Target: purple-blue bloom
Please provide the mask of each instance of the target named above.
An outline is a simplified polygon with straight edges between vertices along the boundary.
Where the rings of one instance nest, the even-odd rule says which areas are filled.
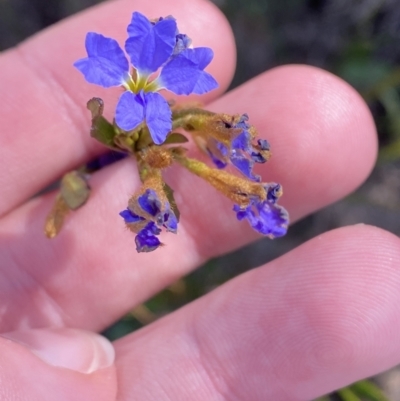
[[[75,61],[74,66],[82,73],[87,81],[105,87],[122,86],[127,90],[121,96],[117,104],[115,118],[117,126],[126,131],[130,131],[136,128],[142,123],[146,123],[155,144],[160,144],[164,142],[172,127],[171,110],[166,100],[158,93],[162,88],[179,95],[202,94],[217,88],[218,84],[212,76],[204,70],[213,58],[213,51],[208,48],[188,48],[191,41],[186,35],[178,32],[176,21],[173,17],[160,18],[155,21],[151,21],[141,13],[134,12],[128,28],[128,38],[125,43],[125,50],[134,68],[131,74],[129,64],[124,52],[115,40],[93,32],[87,34],[85,44],[88,57]]]
[[[272,238],[280,237],[286,234],[289,222],[289,217],[287,211],[281,206],[276,203],[281,193],[281,188],[279,184],[267,184],[265,187],[267,194],[266,200],[262,201],[256,198],[252,199],[247,207],[242,208],[235,204],[233,210],[236,212],[238,221],[239,220],[247,219],[252,228],[257,231]]]
[[[158,248],[161,244],[160,240],[156,236],[160,234],[161,230],[156,226],[154,222],[149,222],[143,229],[139,231],[139,232],[135,238],[136,248],[138,252],[150,252]]]
[[[141,75],[147,76],[156,71],[166,62],[173,52],[176,42],[176,32],[177,28],[176,21],[171,18],[161,19],[155,23],[151,23],[144,15],[134,11],[131,21],[127,29],[129,36],[125,43],[125,49],[130,58],[132,64]]]
[[[157,237],[161,232],[161,226],[170,232],[177,233],[178,221],[168,201],[162,202],[154,189],[147,189],[143,194],[139,196],[135,202],[140,215],[135,213],[128,208],[120,212],[120,216],[125,220],[125,223],[131,226],[137,234],[135,240],[138,252],[149,252],[154,250],[162,244]]]
[[[124,219],[127,224],[131,224],[145,221],[146,219],[142,217],[137,215],[128,209],[125,209],[119,213],[122,218]]]
[[[247,122],[248,118],[247,114],[243,114],[240,118],[238,122],[234,124],[231,128],[241,130],[237,136],[232,141],[229,148],[224,144],[213,138],[209,139],[209,146],[207,149],[210,156],[216,167],[220,169],[225,168],[229,161],[243,174],[250,179],[257,182],[261,182],[261,177],[252,173],[254,163],[263,163],[267,161],[262,152],[269,151],[269,143],[263,139],[259,139],[256,146],[252,144],[252,134],[249,132],[250,126]]]
[[[200,47],[192,49],[185,49],[171,59],[162,69],[160,75],[155,81],[161,89],[166,89],[179,95],[188,95],[192,93],[199,94],[203,94],[217,87],[215,79],[208,73],[202,70],[211,62],[213,56],[213,52],[210,48]]]

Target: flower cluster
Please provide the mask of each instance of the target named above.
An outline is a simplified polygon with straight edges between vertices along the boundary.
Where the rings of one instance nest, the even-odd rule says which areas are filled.
[[[127,209],[123,210],[120,214],[129,228],[138,235],[135,237],[137,252],[150,252],[158,247],[162,244],[157,237],[161,232],[160,227],[164,227],[168,232],[177,233],[178,222],[176,217],[170,206],[168,201],[161,202],[155,190],[151,189],[147,189],[143,194],[133,199]]]
[[[116,109],[115,119],[118,127],[126,131],[131,131],[138,127],[142,122],[146,123],[155,144],[162,144],[165,140],[172,127],[170,107],[165,99],[157,92],[162,89],[166,89],[178,95],[202,94],[214,89],[218,86],[214,78],[203,69],[211,62],[214,53],[208,48],[188,48],[191,41],[186,35],[178,32],[176,21],[173,17],[160,18],[152,22],[139,12],[134,12],[130,23],[127,28],[128,38],[125,43],[125,49],[134,68],[130,73],[129,63],[123,51],[116,40],[93,32],[87,34],[85,44],[88,56],[77,61],[74,66],[82,72],[88,82],[105,87],[122,86],[127,90],[120,96]],[[154,78],[155,73],[159,74]]]
[[[280,184],[271,183],[264,186],[267,195],[265,200],[261,200],[257,197],[253,197],[248,205],[244,207],[240,207],[239,205],[234,205],[234,210],[237,214],[237,219],[240,220],[247,219],[252,228],[258,232],[271,238],[280,237],[286,234],[288,222],[288,213],[283,207],[278,205],[277,201],[281,194],[282,190]]]
[[[248,119],[248,114],[243,114],[230,124],[232,131],[238,133],[233,139],[226,144],[214,138],[208,138],[208,143],[207,150],[214,164],[220,169],[224,168],[228,165],[229,161],[243,174],[250,179],[254,181],[260,182],[262,178],[258,175],[254,175],[252,171],[255,163],[264,163],[269,159],[270,144],[264,139],[258,139],[256,145],[252,144],[255,134],[251,126],[247,123]]]
[[[171,16],[150,20],[141,13],[134,12],[127,29],[128,37],[125,43],[125,52],[114,39],[90,31],[86,37],[87,57],[78,60],[74,65],[84,76],[88,82],[105,87],[120,87],[124,89],[117,103],[114,122],[109,122],[103,116],[104,102],[98,98],[91,98],[86,104],[92,115],[91,136],[110,149],[113,153],[66,175],[61,181],[61,189],[54,206],[46,221],[45,232],[50,239],[57,235],[67,214],[84,205],[90,195],[90,187],[87,180],[89,174],[117,159],[131,156],[136,159],[142,186],[129,200],[127,208],[120,212],[128,229],[136,234],[135,240],[137,252],[151,252],[162,245],[159,236],[163,229],[176,234],[180,215],[172,190],[163,180],[163,171],[175,163],[208,182],[234,203],[233,209],[238,220],[246,220],[254,230],[271,238],[283,236],[286,232],[289,221],[287,211],[277,203],[283,188],[278,184],[261,182],[261,177],[252,171],[256,163],[264,163],[270,158],[270,144],[264,139],[258,139],[256,129],[249,124],[247,114],[231,115],[214,113],[199,107],[174,106],[166,101],[159,91],[165,89],[179,95],[202,94],[217,88],[217,82],[205,69],[213,58],[212,50],[204,47],[192,48],[190,38],[178,30],[176,20]],[[210,157],[216,168],[196,159],[190,158],[182,144],[188,141],[187,135],[191,137],[201,150]],[[240,172],[241,176],[230,173],[227,165],[232,165]]]

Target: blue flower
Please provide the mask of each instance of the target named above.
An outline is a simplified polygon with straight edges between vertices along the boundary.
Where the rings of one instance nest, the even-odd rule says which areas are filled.
[[[125,49],[134,68],[131,74],[129,63],[124,52],[115,40],[93,32],[87,34],[85,44],[88,56],[75,62],[74,66],[82,72],[88,82],[105,87],[122,86],[127,90],[121,96],[117,104],[115,117],[116,123],[122,130],[129,131],[135,129],[142,123],[146,122],[154,143],[159,144],[163,143],[172,127],[171,110],[166,100],[158,92],[163,88],[179,95],[202,94],[214,89],[218,86],[214,78],[203,69],[212,61],[213,53],[210,48],[188,48],[191,42],[189,38],[184,34],[179,33],[174,17],[159,18],[155,21],[151,21],[141,13],[134,12],[128,28],[128,38],[125,43]]]
[[[266,163],[270,147],[268,142],[263,139],[259,139],[256,145],[252,144],[254,137],[251,126],[247,123],[248,119],[247,113],[239,117],[238,121],[229,126],[233,132],[237,131],[239,132],[232,140],[229,146],[226,145],[213,138],[209,138],[207,150],[216,167],[220,169],[225,168],[229,161],[243,174],[250,179],[257,182],[261,182],[261,177],[252,173],[254,163]]]
[[[252,199],[249,205],[243,208],[242,208],[235,204],[233,209],[237,214],[237,219],[240,220],[247,219],[252,228],[258,232],[271,238],[280,237],[286,234],[289,222],[289,217],[287,212],[283,207],[278,205],[277,201],[282,192],[280,184],[267,184],[265,188],[267,195],[266,199],[262,201],[258,199]]]
[[[128,226],[133,231],[137,233],[135,240],[136,244],[136,248],[138,252],[149,252],[158,248],[162,244],[157,237],[161,232],[160,227],[164,227],[167,231],[177,233],[178,221],[167,200],[162,202],[154,189],[147,189],[143,194],[134,199],[127,209],[123,210],[120,215]]]
[[[149,222],[143,229],[139,231],[138,235],[135,238],[136,248],[138,252],[150,252],[158,248],[161,244],[160,240],[156,236],[160,234],[161,230],[156,226],[154,222]]]

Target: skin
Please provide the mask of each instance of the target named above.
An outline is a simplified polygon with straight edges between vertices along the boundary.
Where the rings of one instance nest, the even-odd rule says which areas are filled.
[[[282,183],[285,192],[281,203],[289,210],[292,222],[350,193],[367,177],[375,162],[377,147],[375,127],[368,108],[358,94],[342,80],[322,70],[306,66],[283,66],[266,72],[229,93],[223,94],[234,72],[235,52],[232,33],[224,16],[211,4],[202,0],[120,0],[103,4],[59,23],[0,56],[0,92],[3,96],[0,111],[0,333],[0,399],[4,400],[169,401],[273,400],[306,401],[399,364],[400,297],[399,238],[378,228],[361,225],[340,228],[317,237],[276,260],[233,279],[201,299],[114,343],[115,359],[103,357],[100,368],[91,373],[82,373],[83,367],[68,368],[31,352],[33,335],[38,333],[41,348],[55,342],[45,335],[50,329],[81,344],[72,364],[93,356],[90,339],[126,312],[211,257],[228,252],[259,237],[245,223],[236,221],[230,204],[206,184],[181,169],[171,167],[165,178],[175,190],[182,215],[178,234],[164,237],[165,247],[150,254],[136,254],[132,236],[125,231],[117,213],[126,207],[127,199],[140,186],[132,161],[121,161],[95,174],[90,182],[93,190],[89,204],[75,213],[56,239],[49,241],[42,233],[44,219],[54,199],[54,193],[30,199],[33,195],[67,171],[104,150],[88,136],[90,118],[85,106],[87,99],[97,95],[105,100],[107,117],[111,117],[120,90],[107,90],[85,83],[81,74],[70,66],[84,54],[83,41],[87,31],[100,32],[123,43],[131,12],[137,10],[151,17],[173,15],[196,46],[212,46],[216,56],[209,69],[220,83],[220,88],[202,98],[210,110],[229,113],[248,112],[252,123],[272,145],[273,158],[258,171],[266,180]]]

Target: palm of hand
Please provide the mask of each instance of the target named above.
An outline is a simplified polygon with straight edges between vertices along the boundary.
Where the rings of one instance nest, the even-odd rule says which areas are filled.
[[[367,107],[353,89],[336,77],[315,68],[303,66],[280,67],[258,77],[225,95],[221,94],[232,77],[235,56],[231,32],[225,20],[211,4],[199,0],[159,2],[151,7],[144,0],[118,1],[102,5],[38,35],[0,58],[2,105],[0,120],[2,131],[0,151],[2,196],[0,200],[1,275],[0,292],[1,330],[4,338],[0,338],[2,399],[57,400],[268,400],[308,400],[393,365],[400,361],[400,349],[395,337],[399,330],[398,289],[400,283],[398,238],[381,230],[361,225],[338,229],[314,239],[277,260],[242,275],[194,303],[114,343],[115,359],[111,347],[92,333],[67,328],[101,331],[131,308],[209,258],[231,250],[257,238],[251,230],[233,218],[229,204],[204,184],[173,168],[167,177],[181,198],[182,222],[179,235],[169,239],[168,246],[154,254],[137,255],[130,236],[121,229],[117,214],[138,184],[132,164],[124,160],[97,173],[92,179],[93,199],[71,219],[60,237],[50,243],[41,233],[44,219],[55,194],[29,198],[66,171],[103,151],[88,135],[88,117],[84,106],[95,90],[70,67],[82,52],[82,39],[88,30],[99,31],[121,39],[127,16],[133,9],[154,15],[174,15],[198,45],[212,46],[216,55],[210,70],[220,83],[220,90],[205,97],[211,110],[234,113],[248,111],[255,126],[271,142],[274,156],[263,175],[283,184],[285,191],[283,202],[295,220],[349,193],[368,175],[376,154],[375,128]],[[97,88],[96,93],[111,105],[118,95]],[[57,330],[34,332],[28,329],[57,327]]]

